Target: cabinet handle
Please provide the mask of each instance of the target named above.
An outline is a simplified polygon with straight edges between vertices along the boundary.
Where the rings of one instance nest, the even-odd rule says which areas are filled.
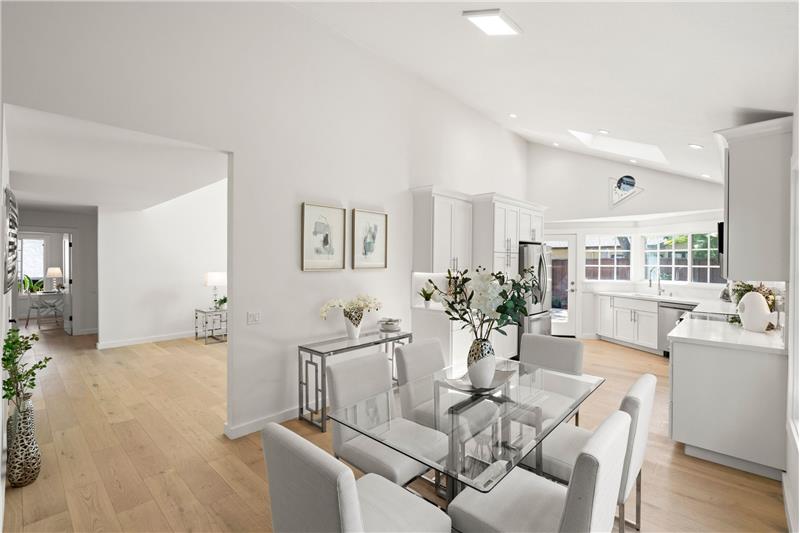
[[[455,258],[455,267],[458,272],[459,269],[459,263],[457,255]]]

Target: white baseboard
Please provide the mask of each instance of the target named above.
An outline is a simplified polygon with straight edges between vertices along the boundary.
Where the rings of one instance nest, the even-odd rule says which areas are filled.
[[[686,444],[684,450],[685,454],[694,457],[751,473],[779,481],[780,481],[784,472],[774,468],[727,455]]]
[[[169,334],[145,337],[119,340],[109,341],[101,341],[96,343],[96,348],[100,350],[105,349],[127,346],[148,343],[164,341],[179,339],[189,337],[194,337],[194,330],[188,330],[190,331],[178,332]]]
[[[241,424],[233,426],[226,422],[224,428],[224,432],[227,437],[231,439],[237,439],[262,429],[269,423],[274,422],[281,423],[294,418],[297,416],[298,409],[296,406],[286,410]]]

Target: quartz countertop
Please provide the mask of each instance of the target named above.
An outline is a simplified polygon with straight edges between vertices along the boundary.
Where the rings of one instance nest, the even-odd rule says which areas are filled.
[[[775,330],[763,333],[754,332],[746,330],[739,325],[720,320],[709,320],[690,317],[680,322],[667,336],[671,342],[682,342],[715,346],[722,346],[734,349],[743,349],[783,355],[787,353],[784,342],[783,330]]]
[[[694,311],[701,313],[730,314],[736,314],[736,308],[735,304],[717,299],[707,299],[688,296],[676,296],[658,295],[654,293],[632,292],[602,291],[596,291],[594,294],[660,302],[680,303],[696,305]]]

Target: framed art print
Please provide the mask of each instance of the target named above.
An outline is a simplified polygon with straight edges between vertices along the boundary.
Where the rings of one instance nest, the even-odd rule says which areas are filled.
[[[345,240],[346,210],[342,208],[303,203],[301,218],[301,267],[303,271],[343,270],[345,266]]]
[[[387,268],[387,243],[388,215],[384,213],[357,209],[353,209],[352,216],[352,265],[354,269]]]

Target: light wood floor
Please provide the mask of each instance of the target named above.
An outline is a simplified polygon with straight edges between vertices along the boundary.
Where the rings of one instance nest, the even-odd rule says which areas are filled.
[[[54,360],[42,377],[35,396],[38,437],[44,463],[38,481],[23,489],[6,488],[5,531],[267,531],[270,527],[268,487],[259,438],[255,434],[232,442],[222,435],[225,414],[226,344],[205,346],[190,339],[100,351],[94,349],[95,338],[44,334],[33,355],[51,354]],[[658,389],[647,457],[643,472],[643,531],[778,531],[786,529],[780,483],[685,456],[667,437],[667,360],[600,341],[586,342],[586,372],[606,377],[608,381],[587,401],[581,411],[581,425],[592,429],[617,406],[628,387],[640,373],[650,372],[658,376]],[[292,421],[285,424],[324,449],[331,450],[330,433],[322,434],[303,422]]]

